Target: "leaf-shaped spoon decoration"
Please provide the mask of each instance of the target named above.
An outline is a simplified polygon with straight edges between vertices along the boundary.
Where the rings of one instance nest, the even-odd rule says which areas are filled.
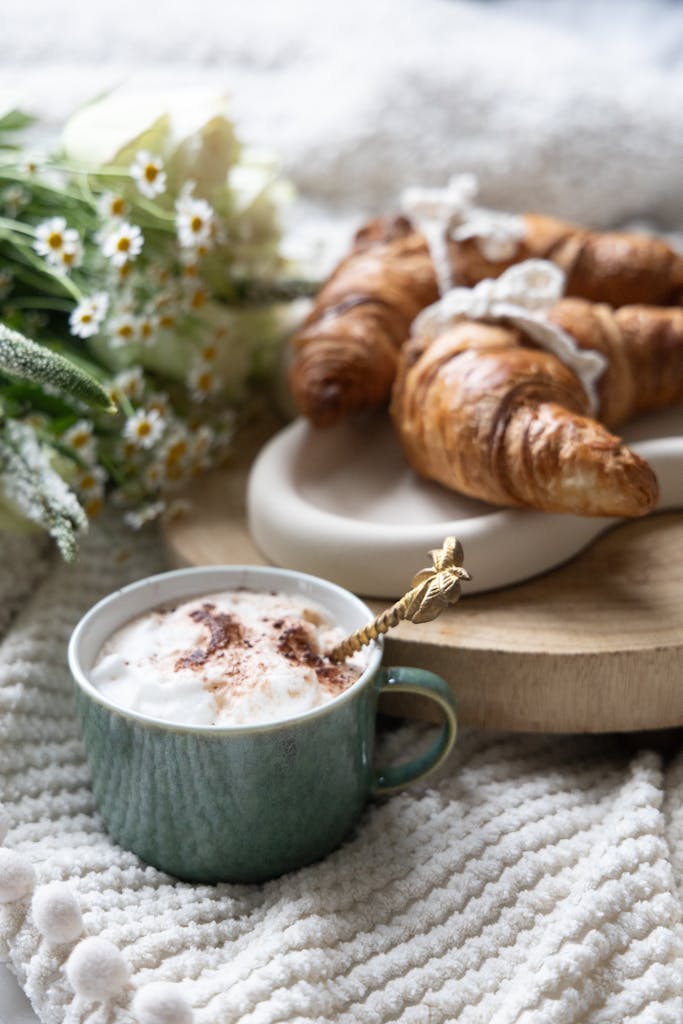
[[[471,575],[463,566],[463,547],[453,536],[446,538],[441,549],[434,549],[429,552],[433,565],[419,571],[413,578],[410,590],[397,602],[372,621],[349,636],[326,655],[333,662],[340,662],[360,648],[406,619],[416,623],[434,620],[448,606],[457,602],[461,594],[461,581],[471,579]]]

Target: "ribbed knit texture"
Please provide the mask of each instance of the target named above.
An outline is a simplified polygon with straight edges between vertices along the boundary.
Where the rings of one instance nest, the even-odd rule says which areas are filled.
[[[262,886],[196,886],[180,883],[143,864],[108,839],[95,812],[76,724],[65,654],[69,632],[83,611],[101,595],[136,577],[165,568],[155,532],[132,536],[111,523],[91,531],[76,567],[45,560],[31,547],[3,543],[2,604],[21,580],[24,600],[0,647],[0,797],[12,820],[5,845],[30,858],[40,881],[67,880],[79,899],[88,933],[113,941],[130,965],[133,987],[159,980],[179,981],[199,1024],[446,1024],[680,1024],[683,1019],[683,932],[680,889],[683,865],[683,754],[665,770],[662,756],[628,739],[464,735],[446,766],[429,783],[369,807],[352,839],[323,862]],[[112,1003],[89,1003],[75,996],[62,967],[73,945],[50,946],[34,926],[28,898],[0,907],[0,929],[7,958],[44,1024],[131,1024],[132,987]],[[424,726],[388,731],[381,757],[405,757],[421,742]]]

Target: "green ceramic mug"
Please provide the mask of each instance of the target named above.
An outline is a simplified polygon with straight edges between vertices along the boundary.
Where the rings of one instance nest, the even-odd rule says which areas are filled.
[[[266,567],[216,566],[178,570],[141,580],[104,598],[83,617],[70,638],[69,663],[76,686],[77,707],[98,809],[112,838],[148,863],[183,879],[206,882],[260,882],[320,859],[347,838],[369,797],[388,794],[424,776],[444,761],[456,737],[456,717],[453,696],[443,679],[416,668],[382,668],[382,642],[375,643],[367,669],[353,685],[329,702],[300,715],[277,722],[251,726],[184,725],[172,723],[115,705],[89,682],[89,673],[105,640],[128,620],[166,602],[240,588],[258,591],[278,590],[306,596],[326,609],[331,619],[349,633],[374,617],[366,605],[353,594],[325,580],[297,572]],[[372,764],[378,695],[388,690],[410,692],[431,698],[442,709],[444,720],[432,748],[416,760],[381,770]]]

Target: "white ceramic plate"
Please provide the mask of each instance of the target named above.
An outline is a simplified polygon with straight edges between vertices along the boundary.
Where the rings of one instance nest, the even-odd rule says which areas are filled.
[[[474,579],[466,586],[469,594],[518,582],[565,562],[618,520],[502,509],[455,494],[442,487],[419,479],[407,465],[386,415],[363,417],[327,430],[316,430],[300,418],[281,431],[261,451],[250,473],[247,498],[248,522],[254,542],[273,563],[326,577],[356,592],[370,597],[396,598],[404,592],[414,573],[429,562],[428,552],[452,533],[463,542],[466,565]],[[683,507],[683,406],[636,420],[621,432],[630,445],[651,463],[661,484],[659,510]]]

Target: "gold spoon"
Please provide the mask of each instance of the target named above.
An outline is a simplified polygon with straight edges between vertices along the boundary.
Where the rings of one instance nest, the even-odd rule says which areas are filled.
[[[461,543],[451,536],[446,538],[441,549],[434,549],[429,552],[433,565],[419,571],[413,578],[410,590],[397,602],[378,616],[371,622],[350,635],[330,651],[326,656],[333,662],[340,662],[405,619],[418,623],[430,621],[436,618],[448,605],[456,603],[461,594],[461,580],[471,580],[469,572],[462,566],[463,552]]]

